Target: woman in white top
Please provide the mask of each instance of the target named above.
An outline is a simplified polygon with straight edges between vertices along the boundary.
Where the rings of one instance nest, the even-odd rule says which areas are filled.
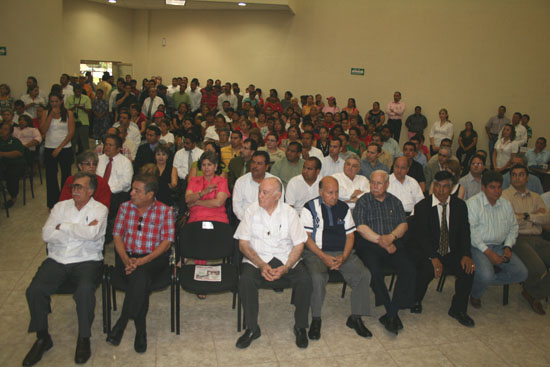
[[[71,166],[73,162],[73,152],[71,144],[71,140],[74,134],[75,128],[73,113],[65,108],[61,94],[57,92],[51,92],[48,98],[49,102],[48,111],[43,114],[41,119],[40,130],[45,137],[45,150],[44,155],[46,174],[47,198],[47,206],[51,209],[57,202],[60,195],[60,187],[57,176],[58,168],[58,164],[61,170],[61,186],[62,188],[66,180],[71,174]]]
[[[441,141],[446,138],[453,140],[454,134],[454,127],[452,123],[448,120],[448,111],[445,109],[441,109],[439,112],[440,121],[436,122],[433,124],[429,134],[430,140],[430,147],[431,155],[436,154],[439,150]]]
[[[505,173],[511,165],[511,161],[516,155],[519,149],[519,147],[515,139],[515,126],[509,123],[504,126],[501,132],[501,138],[497,142],[494,149],[492,159],[494,170],[498,172]]]
[[[33,119],[37,118],[37,106],[41,104],[45,105],[46,103],[45,99],[39,95],[39,87],[36,85],[32,85],[29,90],[29,93],[21,97],[21,98],[25,105],[26,112],[30,114]]]

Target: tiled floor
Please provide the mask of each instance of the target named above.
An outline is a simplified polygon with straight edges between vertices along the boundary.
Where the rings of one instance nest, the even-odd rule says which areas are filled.
[[[383,314],[383,308],[376,308],[373,315],[364,320],[375,336],[370,339],[362,339],[344,325],[349,312],[349,289],[345,299],[340,298],[341,285],[330,284],[325,304],[321,340],[310,342],[309,348],[300,351],[295,345],[292,330],[293,307],[289,304],[290,292],[280,294],[263,290],[260,295],[260,322],[262,337],[254,342],[247,350],[238,350],[234,345],[239,335],[236,330],[236,313],[231,308],[231,294],[213,295],[201,302],[192,294],[182,293],[182,335],[170,334],[169,291],[152,295],[148,323],[148,352],[138,356],[133,350],[134,326],[130,323],[120,346],[115,348],[107,344],[101,329],[101,292],[97,293],[96,321],[93,326],[92,348],[93,354],[87,366],[163,366],[255,366],[259,367],[278,366],[468,366],[550,366],[550,315],[539,316],[532,312],[521,296],[518,285],[510,287],[510,305],[501,306],[502,287],[491,287],[483,300],[483,309],[469,311],[477,326],[472,329],[465,328],[446,315],[453,292],[453,279],[449,278],[442,294],[435,292],[436,283],[432,283],[425,300],[423,314],[415,315],[402,311],[401,315],[405,328],[397,337],[388,334],[378,322],[378,317]],[[0,213],[0,366],[20,366],[22,360],[35,339],[35,335],[26,333],[29,317],[24,292],[46,253],[41,238],[41,228],[47,217],[45,202],[45,186],[36,185],[36,197],[23,206],[21,199],[10,212],[10,218],[5,218],[4,211]],[[53,296],[50,330],[55,347],[46,353],[40,366],[72,366],[77,332],[75,307],[70,296]],[[108,262],[112,262],[112,245],[107,248]],[[123,294],[119,292],[118,299],[120,305]],[[118,311],[112,317],[118,319]]]

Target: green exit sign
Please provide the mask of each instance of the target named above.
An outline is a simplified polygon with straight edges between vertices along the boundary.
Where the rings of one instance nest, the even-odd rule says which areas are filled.
[[[365,69],[363,68],[351,68],[351,75],[361,75],[361,76],[365,75]]]

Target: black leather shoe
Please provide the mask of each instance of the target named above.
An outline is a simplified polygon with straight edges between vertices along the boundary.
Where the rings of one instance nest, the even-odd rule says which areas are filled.
[[[421,302],[415,302],[413,306],[412,308],[411,306],[410,312],[413,313],[418,314],[422,313],[422,306]]]
[[[77,341],[77,344],[75,354],[75,363],[78,364],[83,364],[87,362],[91,355],[90,337],[79,337]]]
[[[355,331],[359,336],[367,338],[372,337],[372,333],[365,327],[360,317],[353,319],[352,316],[349,316],[346,323],[346,326],[355,330]]]
[[[261,331],[259,327],[254,332],[250,329],[246,329],[245,333],[237,340],[236,347],[242,349],[246,348],[250,345],[253,340],[258,339],[261,335]]]
[[[451,308],[448,312],[448,315],[455,319],[461,324],[467,327],[474,327],[475,323],[473,319],[468,316],[466,312],[454,312]]]
[[[319,340],[321,335],[320,334],[322,321],[319,317],[319,319],[312,319],[312,321],[309,329],[308,334],[310,340]]]
[[[308,339],[307,335],[306,330],[305,328],[300,328],[294,327],[294,333],[296,337],[296,343],[297,347],[302,348],[307,348],[308,346]]]
[[[114,346],[118,346],[120,344],[125,328],[122,327],[117,324],[115,324],[111,331],[108,335],[106,339],[107,343],[108,343]]]
[[[380,317],[379,321],[385,326],[386,330],[393,333],[398,334],[399,327],[398,322],[396,317],[390,317],[386,314],[381,317]]]
[[[147,348],[147,339],[146,332],[136,332],[134,344],[134,348],[136,352],[141,354],[146,352]]]
[[[37,339],[25,357],[22,366],[32,366],[39,362],[45,352],[53,347],[53,342],[50,336],[48,334],[47,338],[43,338]]]

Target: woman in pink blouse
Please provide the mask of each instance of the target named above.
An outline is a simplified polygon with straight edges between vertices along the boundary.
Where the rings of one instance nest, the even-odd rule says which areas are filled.
[[[216,221],[225,223],[229,223],[225,207],[225,203],[230,194],[228,187],[227,179],[221,176],[222,168],[219,164],[219,159],[215,152],[207,151],[200,156],[199,163],[203,173],[203,176],[192,177],[188,185],[185,196],[186,202],[189,208],[189,216],[188,223],[199,221]]]

